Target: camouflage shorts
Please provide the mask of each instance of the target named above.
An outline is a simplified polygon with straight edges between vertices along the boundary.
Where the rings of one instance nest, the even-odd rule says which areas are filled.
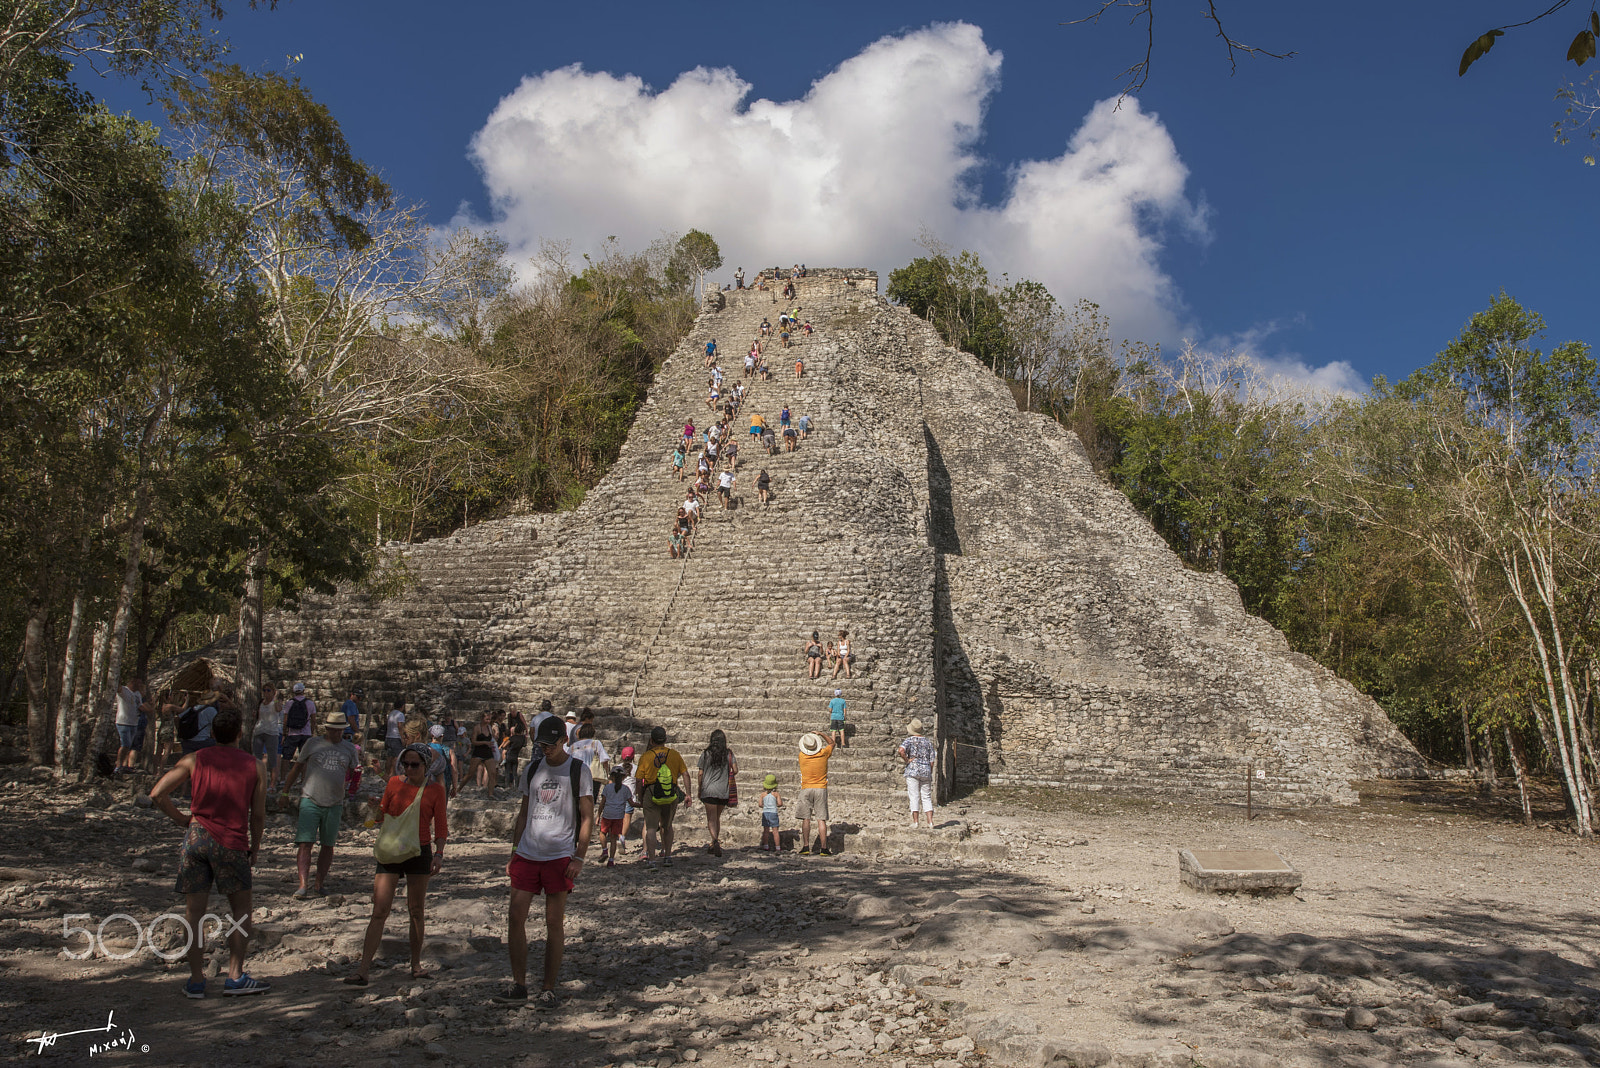
[[[225,895],[251,889],[252,873],[248,852],[223,847],[198,821],[190,823],[180,854],[180,863],[176,881],[176,891],[184,894],[209,892],[214,886],[217,892]]]

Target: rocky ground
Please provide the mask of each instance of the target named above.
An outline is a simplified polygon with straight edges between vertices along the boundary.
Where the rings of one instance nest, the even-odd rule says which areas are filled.
[[[1448,784],[1374,787],[1359,808],[1268,813],[1247,824],[1238,809],[1122,801],[1087,795],[985,792],[943,810],[937,832],[854,824],[839,857],[764,856],[741,825],[722,859],[687,849],[675,869],[648,873],[637,861],[586,870],[570,903],[564,1007],[554,1013],[492,1004],[508,973],[502,942],[506,847],[491,812],[455,841],[429,899],[429,980],[408,978],[401,921],[392,918],[382,966],[364,991],[340,984],[367,922],[371,832],[350,828],[325,899],[295,903],[291,830],[283,816],[271,821],[257,885],[259,933],[249,969],[274,985],[262,998],[185,1000],[179,990],[187,970],[142,947],[125,960],[66,956],[62,916],[126,914],[143,923],[182,906],[171,888],[179,830],[132,802],[133,785],[60,788],[44,773],[11,770],[0,820],[0,1005],[14,1054],[87,1061],[90,1043],[118,1039],[128,1048],[95,1056],[176,1064],[285,1065],[513,1064],[535,1066],[789,1065],[864,1060],[891,1068],[981,1068],[992,1064],[1156,1066],[1600,1064],[1600,979],[1595,978],[1595,849],[1550,824],[1524,829],[1502,802],[1480,802]],[[1275,898],[1205,896],[1179,887],[1175,852],[1179,848],[1274,847],[1306,874],[1300,894]],[[119,955],[133,947],[132,927],[120,918],[105,925],[103,949]],[[687,843],[706,841],[698,812],[687,816]],[[158,948],[182,942],[176,923],[162,922]],[[43,1050],[33,1040],[50,1031],[65,1035]]]

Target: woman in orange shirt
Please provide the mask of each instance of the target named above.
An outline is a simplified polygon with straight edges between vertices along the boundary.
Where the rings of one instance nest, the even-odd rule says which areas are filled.
[[[367,986],[369,969],[379,947],[401,877],[407,882],[407,904],[410,922],[410,958],[412,979],[426,976],[419,959],[424,942],[425,895],[430,876],[440,871],[447,831],[445,792],[440,783],[429,781],[427,772],[433,755],[427,746],[416,744],[403,749],[397,761],[398,774],[391,778],[378,805],[383,815],[397,817],[403,815],[421,791],[419,829],[420,855],[395,864],[377,863],[373,896],[373,912],[365,937],[362,959],[356,973],[345,978],[345,984]]]

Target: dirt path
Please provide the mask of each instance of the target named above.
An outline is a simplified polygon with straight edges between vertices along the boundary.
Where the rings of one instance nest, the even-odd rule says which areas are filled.
[[[1047,795],[984,794],[942,811],[945,827],[920,839],[895,828],[866,828],[882,852],[803,858],[732,849],[720,860],[691,850],[671,872],[647,873],[638,863],[588,869],[571,901],[563,1008],[552,1014],[491,1004],[508,975],[502,943],[506,845],[482,839],[455,842],[429,900],[429,981],[405,978],[402,922],[392,918],[383,957],[401,967],[377,970],[365,991],[339,983],[367,922],[370,832],[348,833],[325,900],[295,903],[289,826],[271,821],[257,885],[258,940],[249,968],[274,986],[261,998],[185,1000],[179,990],[187,969],[142,948],[127,960],[65,957],[62,916],[126,914],[144,923],[181,906],[171,887],[178,830],[131,801],[131,787],[67,789],[13,770],[0,826],[0,1005],[15,1054],[37,1057],[35,1037],[103,1026],[113,1012],[113,1031],[63,1037],[41,1054],[67,1064],[88,1061],[88,1043],[127,1037],[133,1049],[100,1055],[130,1062],[239,1065],[512,1064],[535,1066],[798,1065],[821,1059],[954,1068],[999,1064],[1211,1066],[1600,1063],[1594,848],[1553,829],[1527,829],[1479,810],[1458,791],[1385,789],[1357,809],[1270,814],[1247,825],[1234,810]],[[1202,897],[1177,885],[1176,847],[1275,847],[1307,876],[1300,895],[1269,899]],[[131,926],[119,919],[104,928],[112,954],[132,947]],[[166,920],[157,939],[169,947],[180,931]],[[688,842],[703,843],[703,825],[690,816]]]

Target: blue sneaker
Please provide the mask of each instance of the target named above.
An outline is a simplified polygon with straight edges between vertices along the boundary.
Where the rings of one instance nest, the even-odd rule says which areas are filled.
[[[205,980],[192,980],[185,983],[184,990],[185,996],[191,999],[202,999],[206,997],[206,989],[207,985]]]
[[[255,979],[245,973],[238,979],[229,979],[224,982],[222,992],[223,996],[233,996],[264,993],[270,991],[270,983]]]

